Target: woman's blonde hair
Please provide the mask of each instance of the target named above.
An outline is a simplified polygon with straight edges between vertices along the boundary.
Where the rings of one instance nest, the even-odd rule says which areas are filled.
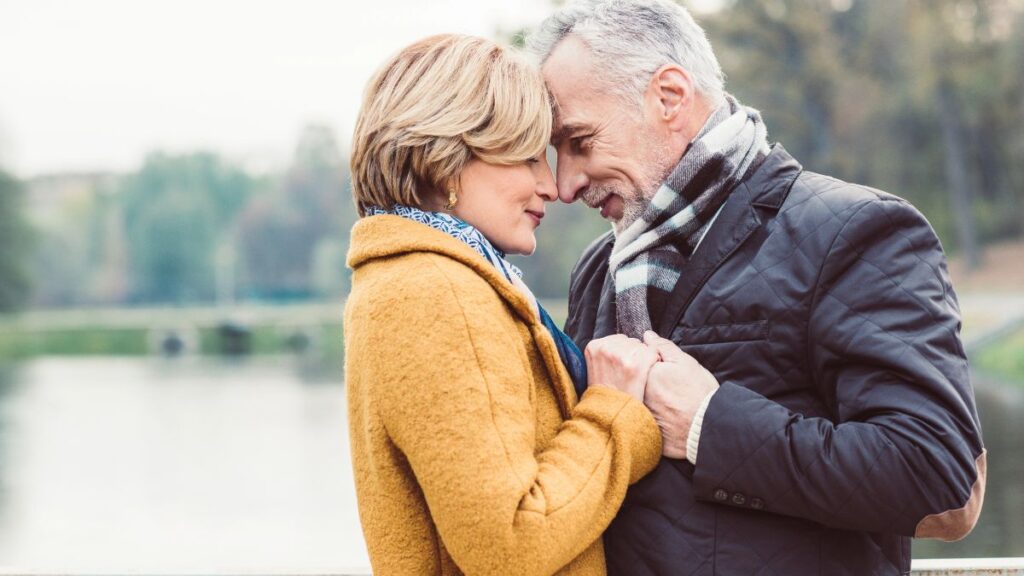
[[[457,189],[460,173],[471,159],[478,158],[486,163],[512,165],[540,155],[549,141],[552,118],[550,100],[539,70],[525,59],[486,39],[459,35],[437,35],[420,40],[392,57],[374,76],[367,86],[355,130],[351,163],[353,197],[361,217],[369,206],[390,208],[396,203],[423,208],[430,195],[446,198],[449,190]]]

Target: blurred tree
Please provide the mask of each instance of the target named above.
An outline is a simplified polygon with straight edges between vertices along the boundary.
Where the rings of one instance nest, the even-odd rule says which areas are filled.
[[[729,79],[728,88],[749,105],[762,109],[772,139],[783,143],[809,169],[887,190],[910,199],[928,216],[945,242],[964,253],[969,262],[976,262],[979,243],[1022,233],[1021,208],[1024,185],[1011,152],[1022,145],[1018,127],[1022,120],[1020,33],[1024,4],[1008,0],[731,0],[719,11],[705,15],[705,24]]]
[[[130,242],[135,272],[135,285],[137,297],[145,302],[180,303],[211,301],[214,295],[213,252],[216,246],[216,223],[212,217],[209,204],[201,198],[183,191],[169,191],[155,197],[148,207],[129,228]]]
[[[253,201],[242,214],[239,230],[239,243],[244,260],[245,282],[249,294],[258,298],[284,300],[341,295],[347,277],[344,265],[344,257],[347,240],[344,235],[355,221],[355,210],[347,194],[347,170],[332,130],[328,126],[310,125],[301,134],[291,166],[281,182],[271,194]]]
[[[119,177],[104,173],[65,173],[39,176],[25,182],[25,187],[32,198],[31,220],[37,237],[29,260],[34,287],[31,306],[58,307],[95,303],[114,304],[123,301],[126,293],[126,267],[124,257],[124,238],[117,235],[120,225],[120,209],[114,195]]]
[[[24,217],[22,191],[20,184],[7,173],[0,171],[0,313],[6,313],[18,310],[25,306],[29,298],[31,290],[31,281],[29,273],[29,265],[31,254],[31,230]]]
[[[708,15],[706,21],[713,46],[719,54],[729,79],[729,87],[747,104],[764,110],[770,134],[774,126],[785,126],[787,147],[810,168],[825,172],[835,172],[837,155],[835,141],[838,98],[843,78],[842,38],[838,35],[836,19],[841,15],[829,2],[820,0],[733,0],[721,11]]]
[[[230,239],[237,214],[247,201],[255,181],[242,170],[226,163],[212,153],[171,156],[157,153],[148,157],[140,170],[126,178],[120,193],[133,286],[133,301],[140,302],[184,303],[212,300],[215,294],[214,254],[218,245]]]

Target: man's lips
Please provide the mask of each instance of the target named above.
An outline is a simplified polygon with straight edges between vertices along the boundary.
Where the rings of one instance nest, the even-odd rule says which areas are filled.
[[[585,204],[594,209],[599,209],[602,217],[603,218],[607,219],[609,215],[609,204],[614,195],[611,193],[607,193],[602,197],[596,198],[590,198],[584,197],[582,198]]]
[[[609,194],[595,207],[600,209],[600,213],[602,218],[609,219],[610,213],[610,204],[614,197],[614,194]]]

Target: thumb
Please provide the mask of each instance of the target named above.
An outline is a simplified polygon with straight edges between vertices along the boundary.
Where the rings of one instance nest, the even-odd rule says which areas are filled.
[[[644,332],[643,339],[645,344],[658,352],[661,357],[662,361],[671,362],[678,362],[690,357],[677,347],[674,342],[660,336],[653,331],[649,331]]]

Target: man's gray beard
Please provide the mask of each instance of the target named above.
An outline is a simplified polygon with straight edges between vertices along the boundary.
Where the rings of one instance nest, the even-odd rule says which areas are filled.
[[[632,200],[628,201],[624,199],[623,216],[617,221],[612,222],[613,233],[617,236],[635,222],[640,219],[647,208],[653,195],[646,197],[639,195]]]
[[[671,168],[674,164],[666,161],[652,168],[645,178],[641,188],[633,188],[629,200],[625,195],[620,195],[624,203],[622,219],[612,222],[613,233],[616,237],[642,217],[653,198],[670,172]],[[668,151],[662,150],[655,158],[665,159],[669,156]]]
[[[644,190],[634,188],[629,198],[621,194],[618,194],[623,201],[623,216],[618,220],[612,222],[613,235],[617,236],[642,217],[661,184],[659,180],[651,180]]]
[[[619,187],[601,186],[589,187],[580,198],[589,206],[593,206],[597,200],[605,200],[613,195],[619,197],[623,203],[623,217],[611,222],[614,234],[617,235],[642,214],[648,202],[641,200],[637,202],[639,195],[637,190],[633,189],[628,197]]]

